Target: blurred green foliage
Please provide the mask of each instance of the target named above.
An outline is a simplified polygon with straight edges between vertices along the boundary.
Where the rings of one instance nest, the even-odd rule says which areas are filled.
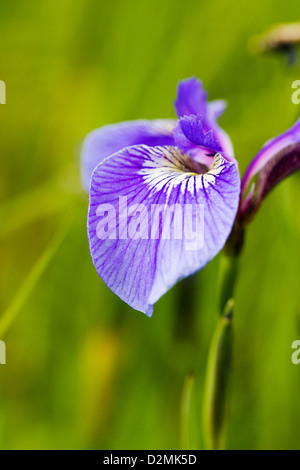
[[[1,80],[6,82],[8,104],[0,106],[0,218],[0,290],[0,320],[15,308],[10,322],[0,335],[7,348],[7,364],[0,366],[0,448],[5,449],[89,448],[104,449],[177,449],[180,445],[180,409],[185,378],[189,372],[195,372],[196,417],[199,422],[206,359],[209,345],[217,319],[216,281],[219,263],[219,256],[194,277],[176,286],[156,304],[153,319],[132,310],[115,296],[96,274],[90,258],[86,234],[87,197],[80,188],[78,166],[81,141],[89,131],[104,124],[127,119],[172,117],[176,85],[180,79],[194,75],[202,79],[211,99],[226,98],[229,106],[220,123],[231,135],[242,172],[264,142],[288,128],[300,113],[300,108],[291,103],[291,82],[300,78],[300,69],[287,69],[284,58],[271,55],[254,57],[247,48],[249,37],[261,32],[273,23],[299,20],[299,0],[206,1],[136,0],[44,0],[1,0],[0,29]],[[294,175],[269,196],[248,232],[236,296],[233,395],[229,436],[229,449],[300,449],[300,367],[291,363],[291,343],[300,337],[299,320],[300,234],[299,175]],[[68,220],[63,237],[55,235]]]

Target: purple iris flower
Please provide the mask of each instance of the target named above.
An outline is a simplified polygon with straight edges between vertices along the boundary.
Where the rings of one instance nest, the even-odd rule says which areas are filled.
[[[202,268],[222,249],[231,230],[238,208],[240,189],[240,180],[229,137],[217,124],[217,120],[226,107],[223,101],[208,102],[200,81],[193,78],[179,83],[175,105],[179,121],[171,120],[138,121],[106,126],[91,133],[84,143],[82,153],[82,179],[84,187],[89,190],[90,198],[88,217],[88,233],[91,255],[98,274],[117,295],[134,308],[151,316],[154,303],[179,280],[194,273]]]
[[[240,219],[247,216],[250,206],[252,212],[254,190],[249,190],[249,183],[254,175],[276,154],[277,162],[282,160],[282,151],[299,139],[299,123],[274,143],[268,144],[254,160],[243,181],[243,192],[240,200],[240,178],[230,139],[217,121],[225,109],[224,101],[209,102],[201,82],[194,77],[179,83],[175,105],[178,120],[142,120],[105,126],[89,134],[84,143],[81,156],[81,173],[83,186],[90,194],[88,217],[88,236],[91,255],[98,274],[113,292],[135,309],[152,316],[153,304],[177,282],[203,268],[223,247],[232,229],[239,208]],[[273,185],[280,179],[271,172]],[[271,178],[265,177],[269,185]]]
[[[238,217],[238,221],[243,226],[251,220],[259,208],[263,200],[266,196],[277,184],[300,168],[300,119],[289,130],[267,142],[261,150],[251,162],[246,171],[243,177],[241,185],[241,196]]]

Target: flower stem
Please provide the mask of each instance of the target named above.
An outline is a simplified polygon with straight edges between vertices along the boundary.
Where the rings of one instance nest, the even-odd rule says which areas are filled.
[[[180,428],[181,450],[193,450],[193,436],[195,435],[194,430],[195,425],[194,420],[195,416],[194,401],[195,397],[194,396],[194,375],[190,373],[186,377],[184,383],[181,402],[180,413]]]
[[[239,262],[244,240],[244,229],[235,224],[224,248],[223,256],[221,260],[219,282],[219,307],[220,317],[212,341],[209,354],[206,376],[203,410],[203,437],[207,449],[224,449],[225,447],[228,424],[229,412],[229,387],[232,367],[233,345],[233,323],[234,291],[239,268]]]
[[[239,269],[240,256],[244,242],[244,229],[235,224],[229,237],[226,243],[223,251],[220,265],[219,280],[219,292],[220,300],[219,309],[221,316],[229,299],[234,298],[234,291]]]
[[[220,450],[225,448],[228,423],[229,407],[229,387],[231,374],[233,349],[233,326],[232,321],[234,301],[230,299],[227,304],[217,326],[211,345],[208,362],[204,395],[203,418],[203,436],[205,448],[209,450]]]

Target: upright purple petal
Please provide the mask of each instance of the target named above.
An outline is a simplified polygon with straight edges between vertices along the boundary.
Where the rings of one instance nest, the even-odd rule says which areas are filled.
[[[212,120],[217,121],[224,112],[226,108],[226,102],[223,100],[217,100],[210,102],[207,101],[207,93],[204,89],[201,81],[194,77],[181,81],[177,88],[177,96],[174,104],[177,116],[179,117],[199,114],[208,116]]]
[[[210,126],[211,130],[213,130],[214,134],[218,140],[224,152],[230,160],[235,162],[236,164],[237,162],[234,156],[234,150],[233,145],[229,136],[218,124],[217,122],[212,122],[211,120]]]
[[[81,155],[81,178],[84,189],[88,192],[92,173],[95,167],[107,157],[126,147],[136,145],[142,144],[150,146],[169,145],[173,145],[174,141],[172,131],[177,121],[164,119],[166,120],[154,120],[150,121],[144,120],[130,121],[117,124],[107,125],[93,131],[87,136],[83,144]]]
[[[221,154],[216,154],[212,166],[208,172],[203,173],[200,165],[193,159],[175,147],[161,147],[135,146],[118,152],[98,165],[92,175],[88,221],[88,232],[91,255],[97,272],[109,287],[122,299],[134,308],[151,316],[154,303],[178,281],[202,268],[221,250],[231,230],[238,206],[240,187],[240,181],[236,164],[227,161]]]
[[[218,100],[210,102],[207,101],[207,94],[203,88],[202,82],[194,77],[193,77],[180,82],[177,88],[177,96],[174,103],[177,115],[180,118],[184,116],[197,115],[201,115],[205,117],[205,121],[204,130],[207,132],[211,130],[213,131],[215,136],[222,148],[224,152],[234,160],[234,150],[230,138],[222,128],[218,125],[217,120],[223,113],[226,107],[226,103],[222,100]]]
[[[267,142],[261,150],[252,161],[248,167],[242,180],[241,191],[241,199],[239,213],[239,220],[248,221],[254,216],[263,199],[270,191],[275,186],[281,181],[295,171],[299,169],[300,163],[300,118],[293,127],[279,136]]]
[[[194,77],[189,78],[180,82],[177,88],[177,95],[176,99],[174,103],[176,111],[178,117],[201,114],[203,115],[207,115],[207,92],[204,91],[203,86],[201,81]]]
[[[214,100],[216,101],[209,102],[208,105],[208,115],[211,120],[215,120],[216,121],[219,119],[226,109],[226,101],[222,100]]]

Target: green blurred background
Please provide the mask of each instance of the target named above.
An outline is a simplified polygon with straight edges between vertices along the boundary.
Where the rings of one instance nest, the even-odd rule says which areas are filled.
[[[226,98],[229,106],[220,123],[231,135],[242,172],[265,141],[290,127],[300,114],[300,106],[291,104],[292,81],[300,78],[300,68],[288,69],[283,57],[250,55],[248,39],[276,22],[300,21],[299,0],[206,1],[66,0],[1,0],[0,31],[1,80],[6,82],[8,104],[0,106],[0,260],[0,339],[6,342],[8,364],[0,366],[0,448],[5,449],[180,449],[180,404],[184,379],[188,371],[196,372],[196,418],[200,421],[204,373],[209,345],[217,319],[216,281],[220,257],[216,258],[195,277],[176,286],[157,303],[152,320],[123,304],[105,285],[96,273],[90,258],[86,233],[87,196],[81,190],[79,178],[79,155],[81,142],[89,131],[104,124],[130,119],[172,117],[176,85],[180,79],[195,75],[203,81],[211,99]],[[295,174],[269,196],[248,232],[236,298],[235,325],[235,352],[231,416],[228,447],[232,449],[300,449],[300,367],[291,363],[291,343],[300,337],[298,317],[300,308],[299,280],[300,276],[300,178]]]

